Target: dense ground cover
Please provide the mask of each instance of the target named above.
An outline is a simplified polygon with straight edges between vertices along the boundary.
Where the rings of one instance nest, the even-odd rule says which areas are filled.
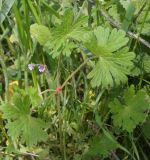
[[[150,160],[150,117],[149,113],[150,107],[150,1],[146,0],[41,0],[0,0],[0,90],[0,159],[9,160],[101,160]]]

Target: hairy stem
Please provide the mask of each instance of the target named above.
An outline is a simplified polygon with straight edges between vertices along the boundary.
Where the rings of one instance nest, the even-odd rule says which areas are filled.
[[[62,85],[63,86],[61,86],[63,90],[64,87],[71,78],[84,66],[89,60],[90,59],[86,59],[75,71],[71,73]]]
[[[65,160],[64,152],[63,137],[62,127],[63,123],[62,118],[61,108],[59,107],[61,107],[60,102],[60,96],[58,93],[56,96],[56,102],[58,114],[59,122],[59,133],[60,145],[60,149],[62,156],[63,158],[64,156],[64,160]],[[61,54],[60,57],[58,59],[57,73],[56,77],[57,85],[58,87],[60,84],[60,68]]]

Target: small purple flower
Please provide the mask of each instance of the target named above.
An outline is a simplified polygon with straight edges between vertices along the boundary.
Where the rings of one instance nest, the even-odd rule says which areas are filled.
[[[35,65],[36,64],[28,64],[28,69],[32,71],[34,69]]]
[[[38,68],[39,72],[44,72],[46,68],[46,65],[42,64],[38,65]]]

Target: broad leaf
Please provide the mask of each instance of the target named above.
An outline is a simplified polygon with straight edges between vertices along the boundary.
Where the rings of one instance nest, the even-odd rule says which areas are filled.
[[[111,152],[110,151],[114,150],[118,147],[118,143],[114,140],[115,141],[110,140],[107,136],[103,134],[103,135],[92,138],[92,140],[90,142],[90,146],[88,151],[88,155],[91,156],[105,156],[103,157],[109,156],[107,155]]]
[[[114,125],[121,127],[124,131],[125,130],[129,132],[132,132],[135,127],[139,124],[144,122],[146,118],[146,114],[145,111],[150,108],[150,100],[147,94],[144,90],[139,90],[135,95],[135,91],[133,86],[132,86],[126,90],[125,91],[124,96],[122,102],[120,100],[116,99],[112,102],[111,102],[109,106],[112,114],[112,117]]]
[[[129,39],[125,37],[125,32],[121,30],[117,31],[118,30],[114,29],[111,31],[107,28],[98,27],[94,32],[95,33],[90,35],[90,39],[86,42],[85,43],[86,48],[92,53],[96,56],[99,57],[98,61],[92,71],[88,74],[88,78],[92,79],[91,83],[93,87],[100,86],[106,88],[111,87],[115,85],[118,85],[127,81],[127,76],[130,72],[130,68],[131,68],[133,64],[132,61],[134,58],[134,53],[128,51],[128,48],[124,47],[127,43]]]
[[[26,115],[27,116],[23,116],[12,122],[9,122],[6,126],[6,127],[8,130],[8,135],[13,138],[16,139],[21,135],[22,141],[26,143],[29,146],[35,145],[38,143],[36,142],[45,141],[47,138],[47,134],[43,130],[44,127],[45,129],[46,125],[42,120],[38,118],[34,118]]]
[[[43,129],[46,127],[46,123],[41,120],[42,119],[32,117],[30,114],[30,107],[31,103],[29,98],[28,96],[22,97],[17,94],[17,95],[14,96],[13,101],[12,103],[8,103],[1,106],[0,109],[3,113],[3,118],[8,119],[8,123],[6,125],[7,130],[8,128],[8,133],[10,137],[15,140],[20,137],[21,137],[22,141],[24,142],[29,146],[33,146],[31,145],[37,144],[37,142],[43,141],[47,139],[47,135],[46,133]]]
[[[68,44],[72,39],[75,40],[80,41],[84,38],[84,34],[87,33],[88,29],[85,27],[84,27],[87,22],[87,17],[83,16],[76,17],[76,15],[74,15],[72,10],[68,9],[69,10],[66,10],[64,14],[62,19],[60,20],[62,21],[61,24],[56,26],[52,31],[52,37],[51,41],[48,42],[47,45],[52,51],[50,52],[53,56],[54,57],[58,56],[58,52],[60,55],[61,51],[65,51],[64,50]],[[65,52],[62,53],[67,55],[70,53],[66,54]]]

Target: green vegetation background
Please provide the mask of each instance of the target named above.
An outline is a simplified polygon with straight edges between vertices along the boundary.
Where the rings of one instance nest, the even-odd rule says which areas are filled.
[[[150,109],[150,1],[146,0],[48,0],[0,0],[0,110],[0,159],[5,160],[86,160],[150,160],[150,117],[149,113]]]

